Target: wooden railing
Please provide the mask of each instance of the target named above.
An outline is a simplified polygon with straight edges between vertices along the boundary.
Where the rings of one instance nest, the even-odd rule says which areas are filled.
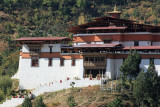
[[[106,62],[97,62],[85,61],[84,64],[84,66],[106,66]]]
[[[40,53],[38,52],[32,52],[34,51],[28,53],[30,54],[28,55],[33,56],[39,56]]]

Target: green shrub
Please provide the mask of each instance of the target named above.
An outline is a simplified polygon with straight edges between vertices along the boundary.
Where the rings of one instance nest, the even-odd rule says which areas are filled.
[[[69,105],[69,107],[74,107],[79,105],[75,102],[75,101],[73,96],[69,96],[67,100],[67,102]]]
[[[123,107],[123,104],[121,99],[117,98],[115,100],[108,104],[107,103],[107,107]]]
[[[45,105],[43,101],[42,97],[40,97],[36,99],[34,106],[37,107],[45,107]]]
[[[5,98],[4,92],[1,90],[0,91],[0,102],[4,100]]]
[[[12,85],[12,81],[10,77],[6,76],[0,76],[0,89],[3,91],[5,95],[9,95],[11,91]]]
[[[27,97],[27,99],[26,97],[23,103],[22,102],[22,107],[32,107],[31,99]]]

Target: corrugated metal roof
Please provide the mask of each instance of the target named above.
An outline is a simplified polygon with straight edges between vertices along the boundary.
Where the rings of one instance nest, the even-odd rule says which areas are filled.
[[[18,41],[45,41],[48,40],[46,41],[50,40],[48,41],[57,40],[72,40],[70,38],[66,37],[23,37],[15,40]]]
[[[109,44],[84,44],[76,46],[73,47],[78,48],[91,48],[89,47],[93,48],[104,47],[110,47],[108,48],[114,47],[118,45],[121,45],[119,44],[107,43]]]
[[[150,50],[155,49],[160,49],[160,46],[136,46],[132,47],[125,47],[122,49],[127,50],[133,49],[142,50],[146,50],[144,49],[148,50],[146,49]]]

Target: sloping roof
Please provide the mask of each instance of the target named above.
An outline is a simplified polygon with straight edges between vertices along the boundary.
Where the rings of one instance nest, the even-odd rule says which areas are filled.
[[[89,27],[85,29],[89,30],[93,30],[104,29],[126,29],[128,27],[118,27],[114,26],[111,26],[107,27]]]
[[[122,44],[117,44],[109,43],[107,44],[84,44],[76,46],[73,47],[78,48],[100,48],[98,47],[105,48],[111,48]]]
[[[72,40],[70,38],[66,37],[23,37],[15,40],[18,41],[51,41],[56,40],[54,41],[61,40]]]
[[[141,50],[149,50],[160,49],[160,46],[135,46],[133,47],[124,47],[123,50],[128,50],[132,49]]]

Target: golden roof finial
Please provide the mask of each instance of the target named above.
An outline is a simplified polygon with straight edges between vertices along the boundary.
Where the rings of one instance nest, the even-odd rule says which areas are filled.
[[[114,11],[118,11],[116,9],[116,5],[115,3]]]

